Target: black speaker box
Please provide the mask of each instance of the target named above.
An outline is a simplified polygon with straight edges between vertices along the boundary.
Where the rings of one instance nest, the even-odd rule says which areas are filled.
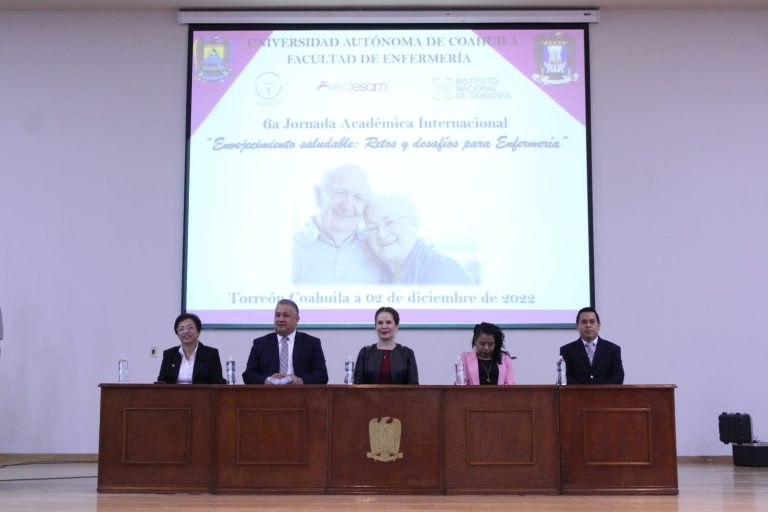
[[[760,467],[764,467],[768,466],[768,443],[753,443],[749,444],[732,444],[733,458],[733,463],[737,466]]]
[[[751,419],[749,414],[733,413],[724,413],[718,416],[719,428],[719,435],[720,441],[727,444],[731,443],[748,444],[753,442],[752,434]]]

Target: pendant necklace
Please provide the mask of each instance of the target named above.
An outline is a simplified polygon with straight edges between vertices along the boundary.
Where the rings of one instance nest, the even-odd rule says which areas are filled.
[[[486,375],[486,382],[488,383],[492,382],[490,380],[490,375],[493,362],[491,359],[491,361],[487,369],[486,369],[485,365],[482,360],[478,359],[479,362]]]

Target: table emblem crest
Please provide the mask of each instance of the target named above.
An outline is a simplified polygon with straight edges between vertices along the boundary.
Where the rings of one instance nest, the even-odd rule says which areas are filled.
[[[369,438],[371,451],[367,453],[367,458],[382,462],[388,462],[403,458],[403,453],[399,452],[400,448],[401,434],[402,426],[400,420],[396,418],[384,417],[382,418],[372,418],[369,422]]]

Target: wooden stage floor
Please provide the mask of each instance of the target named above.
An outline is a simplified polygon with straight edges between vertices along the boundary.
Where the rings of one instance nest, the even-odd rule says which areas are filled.
[[[732,511],[737,512],[768,511],[768,468],[745,468],[722,462],[678,462],[679,496],[382,496],[345,496],[325,495],[321,496],[207,495],[166,495],[96,494],[97,463],[73,463],[0,465],[0,512],[72,511],[129,512],[150,510],[157,512],[238,511],[327,511],[332,512],[421,510],[438,511],[489,511],[564,512],[611,511],[634,512],[667,511],[683,512]]]

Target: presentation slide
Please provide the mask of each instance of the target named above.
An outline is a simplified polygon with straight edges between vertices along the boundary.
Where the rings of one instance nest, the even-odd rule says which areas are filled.
[[[190,26],[190,49],[186,226],[183,308],[199,315],[208,328],[270,327],[276,302],[287,297],[299,304],[302,326],[337,328],[371,326],[375,309],[385,305],[400,310],[402,327],[459,327],[486,321],[509,327],[572,327],[577,309],[592,303],[587,101],[586,26],[501,26],[295,27],[237,27]]]

